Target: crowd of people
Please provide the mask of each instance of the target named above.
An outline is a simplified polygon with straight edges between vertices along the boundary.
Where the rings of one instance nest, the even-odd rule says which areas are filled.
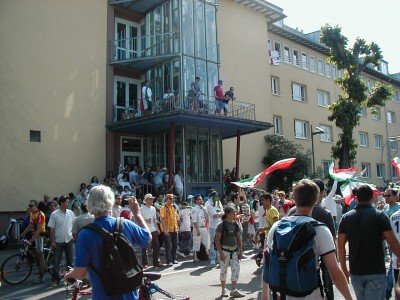
[[[312,218],[326,225],[326,231],[316,230],[319,236],[315,245],[316,252],[322,259],[319,267],[323,280],[322,290],[327,299],[333,299],[333,282],[346,299],[351,299],[347,284],[350,276],[358,299],[383,299],[389,299],[400,270],[396,258],[400,256],[399,233],[400,207],[398,196],[398,187],[391,185],[383,192],[383,199],[373,195],[372,190],[365,186],[354,190],[350,206],[343,205],[343,197],[336,195],[337,181],[328,192],[323,181],[318,179],[301,181],[292,192],[275,190],[270,193],[256,189],[232,191],[222,196],[215,190],[209,190],[207,195],[190,195],[185,199],[181,198],[183,187],[175,186],[174,193],[163,187],[168,173],[164,167],[146,168],[145,172],[139,171],[138,165],[124,169],[116,178],[110,171],[102,183],[94,176],[88,184],[82,183],[76,196],[72,193],[50,200],[49,195],[45,194],[42,201],[30,200],[28,208],[29,225],[20,236],[27,237],[27,243],[35,242],[40,264],[39,278],[34,283],[44,283],[44,269],[43,246],[47,239],[55,253],[55,267],[52,276],[52,286],[59,286],[61,277],[59,263],[64,251],[67,265],[79,267],[71,276],[84,277],[89,269],[91,281],[93,276],[83,256],[73,259],[74,247],[78,247],[80,230],[101,216],[103,225],[111,228],[111,217],[121,217],[144,229],[149,233],[147,238],[140,230],[142,239],[140,243],[133,239],[141,255],[141,263],[144,268],[152,267],[161,268],[171,267],[181,258],[191,258],[194,262],[207,259],[212,267],[220,265],[221,296],[244,297],[243,293],[237,289],[240,270],[240,260],[243,256],[243,248],[248,247],[260,252],[254,257],[259,266],[263,265],[262,294],[263,300],[269,299],[270,293],[268,278],[268,265],[263,258],[265,250],[272,251],[274,241],[273,237],[280,220],[287,218],[302,219]],[[387,274],[385,267],[385,249],[389,249],[392,261]],[[111,204],[101,211],[95,202],[90,204],[91,200],[104,201]],[[231,291],[227,292],[226,283],[229,266],[231,270]],[[349,270],[346,264],[346,243],[349,243]],[[340,262],[340,267],[334,254],[337,250]],[[365,264],[365,257],[375,264]],[[370,287],[378,281],[380,288]],[[142,178],[142,185],[138,184],[138,178]],[[382,237],[387,241],[383,248]],[[313,292],[314,296],[322,291]],[[101,284],[95,279],[95,285]]]

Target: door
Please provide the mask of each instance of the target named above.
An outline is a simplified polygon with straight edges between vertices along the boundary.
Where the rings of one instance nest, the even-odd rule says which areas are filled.
[[[132,165],[136,164],[143,167],[143,143],[142,139],[138,138],[125,137],[121,137],[121,161],[123,165],[123,166]]]
[[[114,76],[114,94],[115,116],[115,121],[119,121],[127,118],[130,116],[134,117],[137,111],[137,107],[138,99],[140,99],[140,81],[129,78],[117,76]]]
[[[140,42],[140,26],[139,24],[122,19],[116,18],[115,21],[115,40],[114,45],[115,49],[114,54],[114,60],[126,60],[134,58],[139,56]]]

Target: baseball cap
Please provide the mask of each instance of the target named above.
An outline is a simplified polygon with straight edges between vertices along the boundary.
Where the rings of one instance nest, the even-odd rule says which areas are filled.
[[[153,195],[150,193],[146,194],[144,197],[144,201],[150,198],[153,199],[154,199]]]
[[[190,195],[186,198],[191,199],[195,197],[192,195]]]

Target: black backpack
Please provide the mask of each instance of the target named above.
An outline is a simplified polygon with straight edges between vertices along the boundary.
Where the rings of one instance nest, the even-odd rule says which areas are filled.
[[[95,231],[103,237],[103,243],[100,256],[100,269],[97,271],[91,263],[90,266],[101,279],[102,287],[109,296],[121,295],[126,293],[131,292],[141,286],[143,275],[143,268],[138,262],[132,245],[122,232],[123,231],[124,219],[119,217],[118,216],[115,227],[114,232],[112,233],[92,223],[84,227]]]
[[[201,243],[200,248],[200,250],[196,252],[196,254],[197,258],[201,261],[204,261],[209,259],[209,257],[207,253],[207,250],[203,243]]]
[[[223,220],[222,222],[222,226],[221,231],[222,229],[220,241],[222,247],[222,242],[225,234],[225,237],[228,233],[228,229],[225,222],[227,221]],[[233,223],[234,223],[235,233],[238,231],[240,231],[239,225],[238,225],[235,220]],[[215,239],[214,237],[213,245],[215,250],[217,250]],[[232,251],[228,250],[224,249],[227,251],[231,252]]]

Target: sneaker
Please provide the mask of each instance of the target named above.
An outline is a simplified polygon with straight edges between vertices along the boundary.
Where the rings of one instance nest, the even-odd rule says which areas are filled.
[[[54,287],[58,287],[60,283],[60,280],[54,280],[53,282],[52,280],[51,286]]]
[[[173,264],[178,264],[178,261],[175,260],[174,262],[173,260]]]
[[[35,280],[31,283],[35,284],[39,284],[45,282],[45,279],[43,275],[41,276],[40,276]]]
[[[228,292],[226,288],[223,288],[221,293],[221,297],[228,297]]]
[[[184,258],[187,256],[185,254],[180,252],[180,251],[175,252],[181,257]]]
[[[217,265],[216,264],[216,261],[215,260],[211,260],[211,261],[210,265],[213,266]]]
[[[172,262],[168,262],[167,265],[169,266],[173,266],[173,263]]]
[[[230,294],[231,297],[236,298],[244,297],[245,295],[240,292],[236,289],[236,290],[231,291]]]
[[[163,247],[158,248],[162,251],[165,251],[165,248]]]
[[[194,262],[196,262],[200,260],[195,256],[193,259]]]

